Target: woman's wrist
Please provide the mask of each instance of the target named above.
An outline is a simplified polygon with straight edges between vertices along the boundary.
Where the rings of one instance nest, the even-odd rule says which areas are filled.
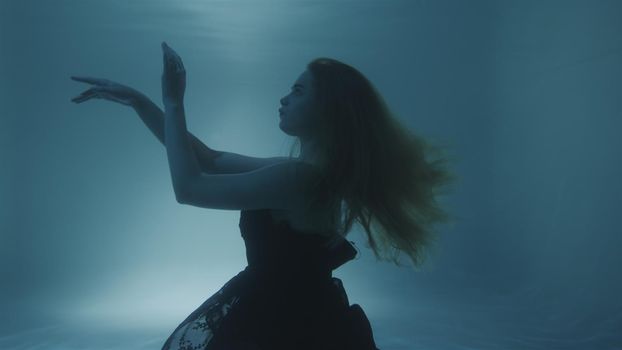
[[[183,100],[177,99],[165,99],[163,102],[165,109],[178,109],[183,108]]]

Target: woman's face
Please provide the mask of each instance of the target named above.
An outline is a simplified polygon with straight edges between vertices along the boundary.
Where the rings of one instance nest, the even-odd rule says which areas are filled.
[[[305,137],[310,133],[315,119],[316,107],[314,92],[312,86],[313,77],[309,71],[305,70],[299,77],[291,88],[291,92],[280,100],[282,106],[279,110],[280,114],[280,128],[287,134],[291,136],[300,136]]]

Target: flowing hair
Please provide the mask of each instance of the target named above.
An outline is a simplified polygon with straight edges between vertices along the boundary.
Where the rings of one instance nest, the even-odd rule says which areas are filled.
[[[309,200],[307,208],[330,205],[339,207],[344,219],[339,224],[339,234],[345,238],[355,221],[362,225],[367,236],[366,246],[372,249],[377,260],[390,261],[399,266],[400,251],[407,254],[416,270],[423,264],[425,248],[435,241],[437,234],[432,225],[438,222],[449,221],[450,216],[438,203],[436,198],[442,187],[452,182],[457,177],[446,169],[447,159],[444,150],[419,137],[400,124],[372,84],[356,69],[335,59],[321,57],[313,60],[306,66],[312,75],[316,101],[319,111],[315,125],[320,126],[313,135],[317,143],[322,179],[312,183],[306,188]],[[300,141],[297,137],[289,153],[290,158]]]

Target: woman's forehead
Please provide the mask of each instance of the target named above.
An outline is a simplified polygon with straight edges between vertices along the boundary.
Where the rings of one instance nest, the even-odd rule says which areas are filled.
[[[310,83],[312,78],[309,71],[308,70],[304,70],[306,71],[302,72],[296,81],[294,85],[299,85],[303,87],[303,88],[307,88],[311,86],[311,84]]]

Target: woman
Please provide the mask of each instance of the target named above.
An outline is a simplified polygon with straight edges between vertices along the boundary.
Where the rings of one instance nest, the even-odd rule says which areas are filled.
[[[447,220],[448,216],[436,202],[437,189],[454,178],[444,167],[445,159],[427,160],[433,148],[401,126],[392,115],[380,95],[363,75],[351,66],[333,59],[321,58],[313,60],[295,82],[290,93],[281,99],[280,129],[300,142],[300,156],[293,158],[293,146],[288,157],[257,158],[210,149],[186,130],[184,110],[185,69],[178,54],[163,42],[164,71],[162,77],[163,111],[142,94],[132,88],[103,79],[72,77],[72,79],[96,85],[71,100],[78,103],[94,98],[103,98],[131,106],[166,148],[175,195],[179,203],[207,208],[240,210],[240,231],[245,243],[248,266],[196,309],[170,335],[162,349],[377,349],[368,319],[359,304],[350,305],[340,279],[332,277],[332,271],[356,256],[356,250],[345,238],[355,220],[362,225],[368,238],[367,242],[377,259],[392,261],[398,265],[399,252],[406,253],[417,268],[423,261],[423,250],[433,239],[432,223]]]

